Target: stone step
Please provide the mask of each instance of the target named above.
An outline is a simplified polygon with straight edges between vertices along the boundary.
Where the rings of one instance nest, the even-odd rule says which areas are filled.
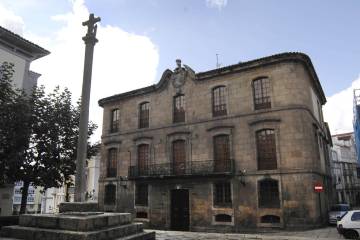
[[[121,238],[117,238],[116,240],[153,240],[157,239],[155,237],[155,232],[141,232],[143,233],[138,233],[133,235]]]
[[[136,223],[131,223],[133,224],[122,225],[99,230],[95,231],[75,231],[55,229],[50,229],[30,227],[18,226],[6,226],[1,229],[1,236],[6,237],[18,239],[35,240],[45,239],[58,240],[70,239],[73,240],[108,240],[113,239],[122,238],[143,232],[142,224]]]
[[[30,227],[52,229],[68,230],[77,231],[85,231],[98,230],[113,226],[129,224],[132,220],[132,217],[130,213],[65,213],[63,214],[31,214],[21,215],[19,221],[19,225],[25,227]]]

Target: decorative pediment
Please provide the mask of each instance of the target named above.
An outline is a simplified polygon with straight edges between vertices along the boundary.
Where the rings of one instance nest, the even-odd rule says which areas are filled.
[[[195,78],[195,73],[189,66],[185,65],[182,67],[180,58],[179,60],[178,58],[176,61],[177,66],[174,70],[171,76],[170,80],[177,93],[181,93],[182,92],[182,88],[185,84],[187,81],[196,79]]]

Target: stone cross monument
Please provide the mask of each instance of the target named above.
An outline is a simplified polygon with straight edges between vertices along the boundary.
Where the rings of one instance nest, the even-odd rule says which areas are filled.
[[[75,189],[75,202],[84,202],[85,200],[86,185],[85,172],[85,166],[87,154],[87,143],[89,112],[90,91],[91,87],[91,83],[92,69],[94,46],[98,41],[96,38],[97,25],[95,24],[100,21],[100,17],[95,18],[93,13],[91,13],[88,20],[81,24],[88,27],[87,34],[82,38],[85,43],[85,54],[84,67],[83,80],[81,100],[81,108],[79,128],[79,134],[77,152],[76,168]]]

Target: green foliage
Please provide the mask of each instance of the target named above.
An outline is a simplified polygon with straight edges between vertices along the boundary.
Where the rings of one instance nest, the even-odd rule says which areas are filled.
[[[78,103],[77,106],[72,105],[71,96],[71,92],[65,88],[62,92],[58,86],[50,93],[46,94],[43,86],[34,88],[30,96],[26,96],[23,92],[13,89],[11,79],[13,72],[11,64],[4,63],[0,69],[0,174],[9,182],[22,181],[46,188],[62,186],[64,183],[71,184],[71,176],[75,174],[76,165],[75,164],[78,138],[80,111],[80,107]],[[95,123],[89,123],[88,138],[91,136],[97,127]],[[88,157],[95,155],[94,146],[88,143]]]

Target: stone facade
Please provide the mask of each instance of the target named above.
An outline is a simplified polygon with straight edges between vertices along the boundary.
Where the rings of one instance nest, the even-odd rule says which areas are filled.
[[[329,155],[328,146],[331,142],[330,134],[327,125],[323,120],[321,107],[326,101],[321,86],[309,57],[301,53],[285,53],[195,74],[187,65],[183,68],[180,64],[174,71],[166,70],[158,84],[129,92],[101,99],[98,104],[104,108],[99,189],[99,204],[101,209],[108,211],[131,212],[140,220],[147,223],[151,227],[161,229],[177,229],[177,226],[184,224],[182,229],[196,231],[206,230],[225,231],[242,231],[264,227],[299,228],[321,225],[326,219],[330,183],[329,172]],[[265,129],[271,130],[272,144],[275,155],[275,167],[259,169],[259,160],[263,154],[259,153],[258,132]],[[265,77],[268,82],[267,96],[271,103],[265,108],[256,111],[254,101],[254,80]],[[217,136],[227,136],[226,155],[228,160],[221,170],[217,166],[215,140]],[[174,97],[180,94],[185,97],[185,121],[178,123],[173,122]],[[218,86],[222,86],[226,111],[219,116],[214,116],[214,91]],[[183,141],[185,150],[183,168],[174,169],[174,144],[176,140]],[[149,103],[149,127],[139,129],[139,105],[145,102]],[[261,194],[260,187],[263,182],[273,187],[278,203],[272,206],[267,206],[265,193]],[[150,147],[145,168],[141,165],[139,147],[144,144]],[[136,204],[136,190],[142,185],[148,188],[139,195],[147,199],[140,204]],[[324,184],[325,191],[319,194],[314,192],[314,183]],[[112,165],[115,159],[116,174],[109,177],[108,167]],[[215,203],[215,198],[224,200],[224,205]],[[116,194],[116,201],[107,200],[112,194]],[[186,218],[178,220],[177,211]],[[114,118],[114,109],[120,115]]]

